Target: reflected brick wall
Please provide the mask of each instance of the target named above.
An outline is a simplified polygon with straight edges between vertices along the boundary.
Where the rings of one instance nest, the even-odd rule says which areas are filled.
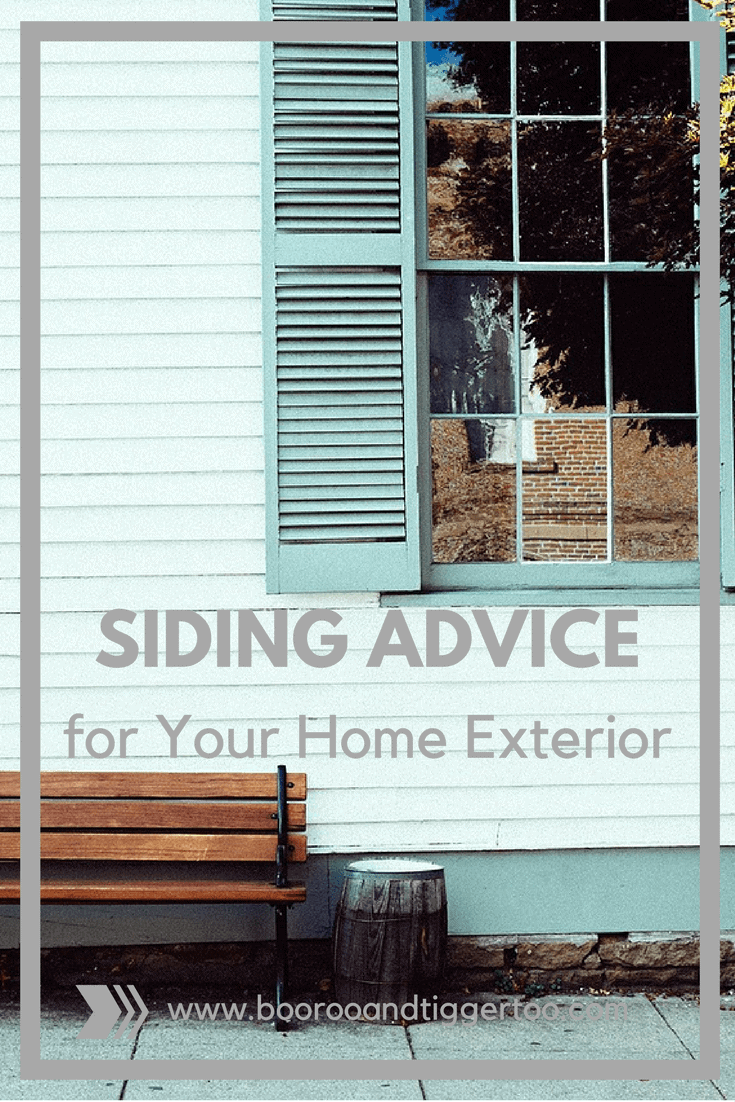
[[[604,421],[560,419],[535,421],[527,430],[534,433],[535,459],[523,462],[523,551],[525,559],[540,561],[599,561],[607,556],[607,459]],[[696,448],[688,444],[652,446],[646,429],[627,419],[613,423],[613,451],[614,558],[624,561],[690,561],[698,557]],[[516,524],[515,464],[473,460],[465,422],[457,420],[432,421],[433,556],[434,562],[515,562]]]
[[[523,552],[526,559],[575,561],[582,559],[605,559],[607,552],[607,472],[605,423],[601,421],[556,421],[540,420],[533,423],[537,461],[523,464]]]

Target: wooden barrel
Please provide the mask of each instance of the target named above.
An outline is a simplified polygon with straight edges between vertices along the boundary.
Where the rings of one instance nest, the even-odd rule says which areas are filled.
[[[425,862],[391,859],[355,861],[348,867],[335,917],[333,948],[336,998],[343,1004],[394,1003],[399,1007],[414,998],[438,993],[446,956],[447,910],[443,867]]]

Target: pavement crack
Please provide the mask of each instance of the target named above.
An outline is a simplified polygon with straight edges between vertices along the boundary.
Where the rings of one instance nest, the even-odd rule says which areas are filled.
[[[136,1054],[143,1027],[137,1031],[134,1041],[133,1047],[130,1056],[131,1060],[135,1059]],[[124,1099],[129,1080],[124,1080],[118,1098],[120,1102]]]
[[[410,1027],[404,1026],[407,1044],[411,1055],[411,1060],[416,1060],[416,1057],[410,1033]],[[418,1084],[422,1100],[427,1098],[423,1083],[421,1079],[417,1079]]]
[[[683,1039],[661,1011],[655,1001],[651,1000],[652,1005],[666,1025],[689,1054],[693,1060],[697,1059],[692,1051]],[[715,1080],[706,1080],[723,1100],[727,1098]]]
[[[693,1052],[659,1008],[656,1002],[652,1000],[649,1000],[661,1019],[667,1027],[674,1035],[693,1060],[697,1059]]]

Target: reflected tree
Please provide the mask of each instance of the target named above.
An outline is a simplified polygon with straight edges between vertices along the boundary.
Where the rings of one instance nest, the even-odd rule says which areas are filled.
[[[694,211],[698,190],[696,157],[699,135],[696,106],[688,102],[687,43],[617,43],[609,55],[608,97],[613,106],[603,130],[594,121],[540,121],[518,126],[520,259],[534,261],[601,260],[603,255],[602,161],[608,161],[610,243],[613,260],[641,260],[668,273],[694,267],[699,260]],[[613,397],[618,409],[637,412],[693,410],[693,375],[687,350],[693,347],[693,300],[691,279],[675,274],[647,275],[611,277]],[[597,367],[603,334],[601,312],[591,304],[599,294],[589,276],[536,274],[521,277],[521,323],[528,342],[539,351],[533,385],[550,403],[571,408],[603,404],[604,384]],[[512,255],[511,182],[507,141],[485,134],[463,158],[456,184],[456,215],[478,245],[478,256],[505,258]],[[519,52],[519,108],[532,113],[592,114],[599,109],[593,80],[595,44],[566,42]],[[451,49],[456,60],[447,75],[456,87],[474,86],[484,112],[506,112],[509,61],[506,43],[456,42],[436,44]],[[427,10],[449,20],[507,20],[508,0],[427,0]],[[580,0],[518,0],[519,19],[597,19]],[[694,443],[692,420],[659,420],[642,417],[634,423],[647,429],[651,445]],[[433,122],[429,155],[435,165],[452,146],[451,121]],[[731,275],[735,217],[723,203],[723,264]],[[609,18],[646,18],[645,5],[609,0]],[[682,18],[682,0],[661,0],[655,18]]]

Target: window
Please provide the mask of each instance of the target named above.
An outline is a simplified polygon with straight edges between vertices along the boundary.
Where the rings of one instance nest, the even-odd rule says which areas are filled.
[[[264,302],[276,334],[266,375],[268,470],[268,585],[274,591],[391,590],[554,590],[570,601],[586,589],[656,591],[697,585],[696,334],[692,158],[674,158],[692,122],[694,48],[687,43],[478,43],[411,47],[402,43],[276,44],[267,60],[274,143],[264,171],[276,195],[272,223],[266,225]],[[476,0],[456,0],[435,15],[506,20],[570,17],[560,0]],[[574,0],[572,19],[635,19],[640,8],[626,0]],[[382,7],[365,2],[346,5],[354,18],[407,18],[390,0]],[[668,152],[677,185],[664,190],[651,162]],[[657,18],[688,19],[686,0],[667,0]],[[672,239],[689,266],[666,271]]]
[[[427,364],[430,477],[423,487],[432,504],[423,578],[432,588],[675,584],[696,578],[697,528],[695,277],[691,270],[666,272],[649,264],[696,248],[693,202],[693,159],[672,156],[685,145],[695,98],[689,42],[443,42],[425,46],[426,130],[425,222],[419,242],[426,338],[418,362]],[[486,0],[482,13],[492,19],[569,18],[568,2],[520,0]],[[640,6],[591,0],[572,5],[573,19],[630,19]],[[475,0],[455,0],[447,14],[467,19],[475,13]],[[687,19],[688,5],[673,1],[661,17]]]

